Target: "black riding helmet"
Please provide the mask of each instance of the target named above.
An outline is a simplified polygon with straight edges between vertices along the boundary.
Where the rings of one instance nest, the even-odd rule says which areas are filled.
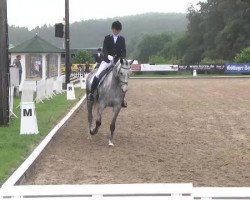
[[[118,21],[116,21],[112,23],[112,27],[110,28],[118,30],[122,30],[122,24]]]

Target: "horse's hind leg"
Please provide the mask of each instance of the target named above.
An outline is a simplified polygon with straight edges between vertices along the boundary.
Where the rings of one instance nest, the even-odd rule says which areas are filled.
[[[114,107],[113,110],[113,116],[112,121],[110,125],[110,131],[109,142],[109,146],[114,146],[113,141],[113,136],[115,129],[116,120],[121,109],[121,106],[117,107]]]
[[[97,134],[99,129],[101,125],[102,118],[102,114],[105,107],[104,104],[100,103],[99,104],[97,111],[97,115],[96,126],[92,132],[92,134]]]

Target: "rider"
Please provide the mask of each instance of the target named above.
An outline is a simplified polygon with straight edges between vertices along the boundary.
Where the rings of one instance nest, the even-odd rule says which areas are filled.
[[[94,54],[94,58],[96,63],[96,68],[100,68],[99,67],[103,59],[103,56],[101,52],[102,52],[101,48],[98,48],[97,53]]]
[[[93,79],[91,87],[91,91],[88,97],[89,100],[93,102],[94,98],[93,94],[99,83],[100,79],[99,75],[105,70],[110,67],[115,63],[117,62],[119,58],[126,58],[126,49],[125,38],[118,34],[120,33],[122,29],[122,24],[118,21],[116,21],[112,23],[111,31],[112,29],[112,34],[106,36],[103,43],[103,51],[102,49],[103,56],[103,60],[100,65]],[[124,100],[122,104],[123,107],[127,107],[127,104]]]

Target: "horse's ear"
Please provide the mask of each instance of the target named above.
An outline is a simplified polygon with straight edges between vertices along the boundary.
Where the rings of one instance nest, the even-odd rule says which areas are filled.
[[[133,59],[132,61],[130,61],[129,65],[132,65],[134,61]]]
[[[124,62],[123,58],[120,58],[120,62],[123,66]]]

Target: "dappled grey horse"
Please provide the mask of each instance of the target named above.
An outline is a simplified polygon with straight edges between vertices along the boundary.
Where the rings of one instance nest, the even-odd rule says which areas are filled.
[[[112,120],[110,126],[109,145],[113,147],[113,135],[115,130],[115,126],[116,120],[121,109],[123,100],[128,89],[128,80],[131,73],[131,65],[133,61],[129,62],[124,59],[120,59],[115,65],[110,73],[106,77],[102,83],[98,88],[94,95],[95,99],[95,102],[88,100],[87,101],[88,116],[89,132],[92,136],[98,133],[98,129],[100,128],[102,119],[102,113],[106,107],[113,107],[113,113]],[[96,71],[96,69],[89,74],[86,81],[87,97],[90,92],[91,85],[91,81]],[[92,128],[93,114],[92,115],[93,106],[96,101],[98,103],[97,110],[97,116],[95,128]]]

